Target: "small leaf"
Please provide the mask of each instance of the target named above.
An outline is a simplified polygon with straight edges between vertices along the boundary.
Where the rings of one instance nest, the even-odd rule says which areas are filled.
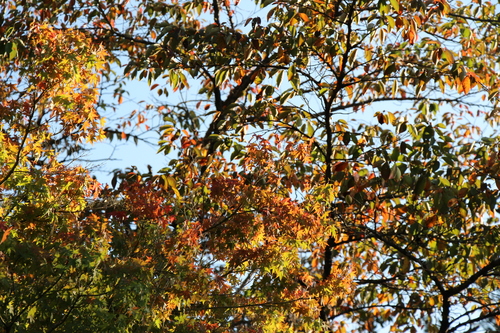
[[[218,70],[215,75],[215,83],[217,86],[221,86],[227,79],[229,75],[229,70],[227,69],[220,69],[222,70]]]
[[[392,96],[395,97],[397,96],[398,88],[398,81],[396,80],[393,81],[392,90]]]
[[[441,177],[439,179],[441,184],[445,186],[451,186],[451,185],[448,179]]]
[[[284,71],[282,70],[278,72],[276,79],[276,86],[279,88],[282,82],[283,77],[283,73]]]
[[[337,172],[345,170],[349,165],[349,163],[347,162],[339,162],[335,164],[334,163],[333,170],[335,172]]]
[[[10,43],[11,48],[10,49],[9,56],[9,60],[12,60],[18,56],[18,52],[17,43],[15,42],[11,42],[13,43]]]
[[[418,195],[422,193],[424,191],[427,181],[427,176],[423,175],[419,177],[415,185],[415,187],[413,193],[414,195]]]
[[[377,121],[378,119],[379,124],[383,124],[387,122],[386,121],[385,116],[381,113],[379,113],[375,116],[377,116]]]
[[[466,76],[462,82],[463,92],[464,94],[468,94],[470,92],[471,88],[471,80],[469,76]]]
[[[308,15],[304,13],[298,13],[298,17],[299,15],[304,22],[309,22],[309,20],[310,20]]]
[[[287,76],[289,81],[291,81],[294,77],[296,73],[296,70],[295,65],[291,65],[288,69],[288,76]]]
[[[7,238],[13,228],[11,227],[7,229],[4,232],[0,241],[0,245],[1,244],[6,241]]]
[[[454,64],[455,62],[453,52],[447,49],[442,52],[442,59],[446,60],[448,63],[449,64]]]
[[[395,11],[399,13],[400,11],[400,9],[399,0],[390,0],[390,2]]]
[[[167,182],[170,187],[179,198],[181,197],[181,196],[177,188],[177,186],[175,178],[174,178],[170,176],[166,177]]]
[[[397,181],[399,181],[401,178],[401,171],[397,164],[394,164],[391,169],[390,176],[389,174],[389,179],[393,179]]]
[[[117,184],[117,177],[118,177],[116,172],[115,172],[111,181],[112,188],[115,189]]]
[[[37,310],[36,306],[32,306],[29,310],[27,314],[27,318],[31,321],[29,322],[34,322],[34,318],[37,311]]]

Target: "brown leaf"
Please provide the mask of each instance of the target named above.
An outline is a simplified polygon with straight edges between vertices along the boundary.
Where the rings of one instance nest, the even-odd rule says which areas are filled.
[[[337,162],[333,167],[333,171],[337,172],[345,170],[348,167],[349,163],[347,162]]]

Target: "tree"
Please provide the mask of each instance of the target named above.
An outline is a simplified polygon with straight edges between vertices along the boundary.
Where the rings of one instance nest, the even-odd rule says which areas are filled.
[[[99,275],[86,288],[97,288],[85,305],[64,308],[66,325],[86,325],[113,318],[118,330],[143,331],[370,331],[390,326],[392,331],[417,331],[442,332],[471,331],[500,314],[496,295],[500,262],[497,208],[499,177],[497,122],[498,66],[497,52],[498,18],[493,4],[434,1],[260,1],[261,12],[245,16],[238,1],[132,2],[74,0],[70,2],[23,3],[10,9],[6,25],[25,20],[33,10],[41,22],[48,20],[64,34],[85,34],[107,52],[107,65],[100,70],[104,79],[114,86],[118,102],[123,92],[122,79],[146,78],[160,98],[183,92],[191,97],[179,103],[161,101],[145,108],[162,115],[164,123],[159,130],[159,151],[173,157],[170,163],[155,174],[131,168],[116,172],[113,182],[94,198],[87,197],[88,205],[74,219],[96,226],[82,245],[91,264],[65,269],[76,274],[98,266]],[[4,227],[3,245],[12,247],[21,217],[13,215]],[[21,45],[7,34],[3,48],[28,73],[36,70],[17,60],[13,45]],[[27,331],[53,325],[57,320],[33,318],[25,323]],[[37,203],[6,187],[9,200]],[[115,77],[110,64],[124,62],[125,78]],[[14,162],[5,178],[13,181],[21,162]],[[74,126],[82,121],[62,118],[61,126]],[[122,128],[107,130],[108,137],[123,131],[122,139],[129,136]],[[63,219],[64,227],[74,231],[78,223]],[[102,239],[99,255],[87,249]],[[55,100],[55,104],[73,102],[75,95]],[[7,118],[7,133],[14,129]],[[27,191],[26,182],[16,186]],[[70,194],[77,201],[83,194]],[[100,129],[95,121],[88,127]],[[47,134],[54,127],[41,128]],[[17,156],[7,150],[4,156]]]
[[[16,31],[9,27],[3,33],[0,69],[2,75],[0,115],[1,119],[0,150],[1,169],[0,184],[1,211],[0,272],[0,322],[5,332],[29,331],[70,330],[66,324],[67,315],[82,316],[89,322],[97,318],[88,316],[89,310],[80,306],[89,299],[88,293],[97,290],[98,269],[109,248],[107,233],[98,219],[81,219],[81,213],[86,205],[85,198],[97,194],[98,185],[82,167],[70,167],[60,162],[53,143],[61,138],[76,142],[83,140],[95,141],[103,135],[98,114],[94,106],[98,96],[97,84],[104,51],[91,47],[86,36],[74,30],[59,31],[49,26],[33,22],[26,31]]]

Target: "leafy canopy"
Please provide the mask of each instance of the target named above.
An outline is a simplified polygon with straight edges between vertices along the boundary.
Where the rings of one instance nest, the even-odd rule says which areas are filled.
[[[0,314],[0,324],[9,331],[112,331],[191,332],[372,331],[389,327],[391,331],[455,332],[473,330],[500,317],[498,295],[500,267],[497,201],[500,182],[498,154],[498,21],[496,7],[489,2],[429,1],[257,1],[254,13],[249,2],[225,1],[19,1],[6,3],[0,27],[1,76],[7,84],[1,86],[2,151],[1,206],[2,217]],[[158,133],[158,151],[170,160],[162,169],[141,171],[134,167],[116,170],[111,184],[100,187],[82,168],[70,164],[85,141],[140,139],[143,129]],[[101,114],[119,111],[130,79],[146,79],[158,100],[105,127]],[[99,100],[98,79],[104,81],[100,93],[112,92],[116,100]]]

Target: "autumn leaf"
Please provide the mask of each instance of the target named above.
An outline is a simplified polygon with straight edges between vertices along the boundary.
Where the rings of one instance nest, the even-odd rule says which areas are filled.
[[[347,162],[338,162],[333,166],[333,170],[337,172],[339,172],[345,170],[349,165],[349,163]]]

